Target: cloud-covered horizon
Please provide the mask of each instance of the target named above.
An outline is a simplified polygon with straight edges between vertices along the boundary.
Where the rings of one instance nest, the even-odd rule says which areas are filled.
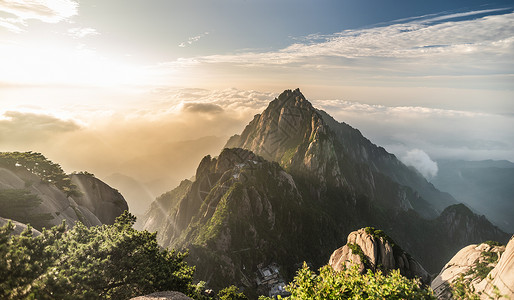
[[[208,154],[216,156],[231,135],[240,133],[256,114],[261,112],[279,94],[252,90],[231,89],[213,90],[198,88],[178,88],[162,87],[153,90],[134,101],[134,106],[121,108],[102,106],[85,110],[70,106],[68,113],[61,117],[33,109],[29,112],[13,108],[0,114],[0,151],[36,151],[61,164],[67,172],[85,170],[105,179],[116,172],[140,181],[155,196],[174,187],[182,180],[192,176],[201,158]],[[514,161],[514,133],[504,128],[514,128],[514,116],[416,106],[390,106],[361,103],[353,101],[313,99],[307,92],[306,97],[316,108],[323,109],[340,122],[344,122],[361,131],[363,135],[412,166],[429,179],[435,175],[437,170],[434,160],[443,159],[461,159],[468,160],[503,159]]]

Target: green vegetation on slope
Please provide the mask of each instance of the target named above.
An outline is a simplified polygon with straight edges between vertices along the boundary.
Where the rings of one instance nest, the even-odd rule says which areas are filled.
[[[15,171],[18,168],[23,168],[40,177],[42,181],[53,184],[68,196],[78,196],[80,193],[76,186],[72,183],[70,178],[62,169],[59,164],[54,163],[46,158],[45,156],[40,153],[32,152],[0,152],[0,167],[4,167]]]
[[[48,213],[34,213],[33,210],[39,206],[42,201],[38,196],[30,193],[30,191],[23,189],[7,189],[3,190],[0,190],[0,208],[1,216],[8,219],[12,219],[26,224],[30,223],[34,227],[40,231],[43,227],[48,227],[48,221],[53,220],[53,216]]]
[[[491,271],[497,264],[502,252],[496,252],[491,250],[481,252],[480,256],[473,264],[468,271],[458,277],[451,285],[453,298],[460,300],[468,300],[466,299],[476,300],[480,300],[480,295],[476,293],[471,283],[476,280],[482,280],[486,278]],[[495,241],[488,241],[484,243],[493,247],[497,246],[504,246],[500,243]],[[498,299],[502,297],[496,290],[495,299]]]
[[[10,223],[0,229],[0,299],[124,299],[157,291],[173,290],[192,295],[195,288],[191,285],[194,269],[186,264],[184,260],[186,254],[161,249],[157,243],[155,234],[144,231],[138,231],[132,228],[136,218],[126,212],[116,219],[115,225],[105,225],[88,228],[80,223],[67,231],[64,223],[49,230],[43,230],[42,235],[33,238],[30,228],[18,236],[8,236],[14,226]]]
[[[408,279],[400,274],[398,270],[394,270],[390,274],[386,275],[379,271],[375,273],[369,270],[366,274],[361,274],[358,270],[357,266],[338,272],[334,270],[328,265],[321,268],[318,275],[305,264],[303,268],[299,270],[293,282],[285,288],[292,294],[288,299],[293,300],[314,299],[318,300],[327,299],[436,299],[430,289],[426,289],[416,280],[412,279]],[[264,296],[259,299],[269,299]]]

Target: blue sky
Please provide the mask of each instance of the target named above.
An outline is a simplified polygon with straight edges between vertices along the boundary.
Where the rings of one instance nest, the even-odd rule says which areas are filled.
[[[174,59],[184,56],[216,54],[254,49],[263,51],[283,48],[295,42],[297,38],[313,34],[330,34],[349,29],[360,29],[387,24],[403,19],[433,14],[446,14],[502,8],[512,9],[512,1],[498,1],[494,2],[480,1],[353,1],[330,0],[310,1],[300,0],[264,0],[170,1],[130,1],[113,0],[109,1],[81,1],[76,22],[85,27],[95,26],[102,34],[104,39],[112,42],[104,46],[114,51],[129,50],[138,57],[156,61]],[[198,35],[203,37],[183,50],[177,46]]]
[[[409,153],[427,153],[429,158],[496,159],[514,159],[514,2],[510,1],[396,1],[379,0],[347,1],[315,0],[194,0],[182,1],[160,0],[2,0],[0,7],[0,150],[40,151],[61,162],[67,170],[88,169],[94,173],[108,175],[126,162],[142,156],[148,147],[163,148],[170,143],[210,136],[226,137],[238,132],[279,93],[285,89],[299,88],[315,106],[325,109],[339,120],[358,128],[374,142],[401,157],[408,157]],[[187,109],[195,105],[215,108],[211,111],[192,111]],[[137,168],[126,173],[137,177]]]

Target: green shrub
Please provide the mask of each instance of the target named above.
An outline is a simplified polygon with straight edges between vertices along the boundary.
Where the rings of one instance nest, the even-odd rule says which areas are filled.
[[[360,274],[358,270],[357,266],[338,272],[334,270],[328,265],[321,268],[318,274],[310,270],[305,263],[303,268],[299,270],[296,276],[291,284],[287,286],[287,290],[291,293],[290,300],[299,299],[374,299],[435,299],[432,290],[423,288],[418,280],[412,279],[408,279],[395,270],[386,276],[379,271],[374,273],[369,270],[366,274]]]
[[[248,300],[248,299],[245,294],[241,292],[240,293],[238,288],[237,287],[232,285],[228,287],[221,290],[217,295],[219,300]]]
[[[45,156],[40,153],[28,151],[30,152],[0,152],[0,166],[13,170],[19,168],[23,168],[40,177],[43,182],[53,184],[68,196],[79,196],[80,192],[76,186],[71,181],[70,177],[66,174],[64,172],[59,164],[54,163],[46,158]]]
[[[174,290],[190,294],[192,290],[192,279],[194,268],[188,266],[184,260],[186,254],[163,249],[157,244],[156,234],[145,231],[138,231],[132,228],[136,218],[126,212],[115,220],[115,224],[98,226],[88,228],[79,223],[67,231],[64,223],[49,230],[44,230],[40,236],[33,237],[29,228],[19,236],[9,236],[14,226],[10,223],[0,228],[0,299],[125,299],[158,291]]]

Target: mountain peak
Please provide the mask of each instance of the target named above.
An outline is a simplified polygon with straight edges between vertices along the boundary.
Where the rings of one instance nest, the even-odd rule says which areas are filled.
[[[269,109],[274,110],[280,111],[284,108],[288,108],[305,109],[314,112],[315,110],[312,105],[305,97],[301,92],[299,88],[293,90],[288,89],[283,91],[275,100],[271,102],[267,110]]]

